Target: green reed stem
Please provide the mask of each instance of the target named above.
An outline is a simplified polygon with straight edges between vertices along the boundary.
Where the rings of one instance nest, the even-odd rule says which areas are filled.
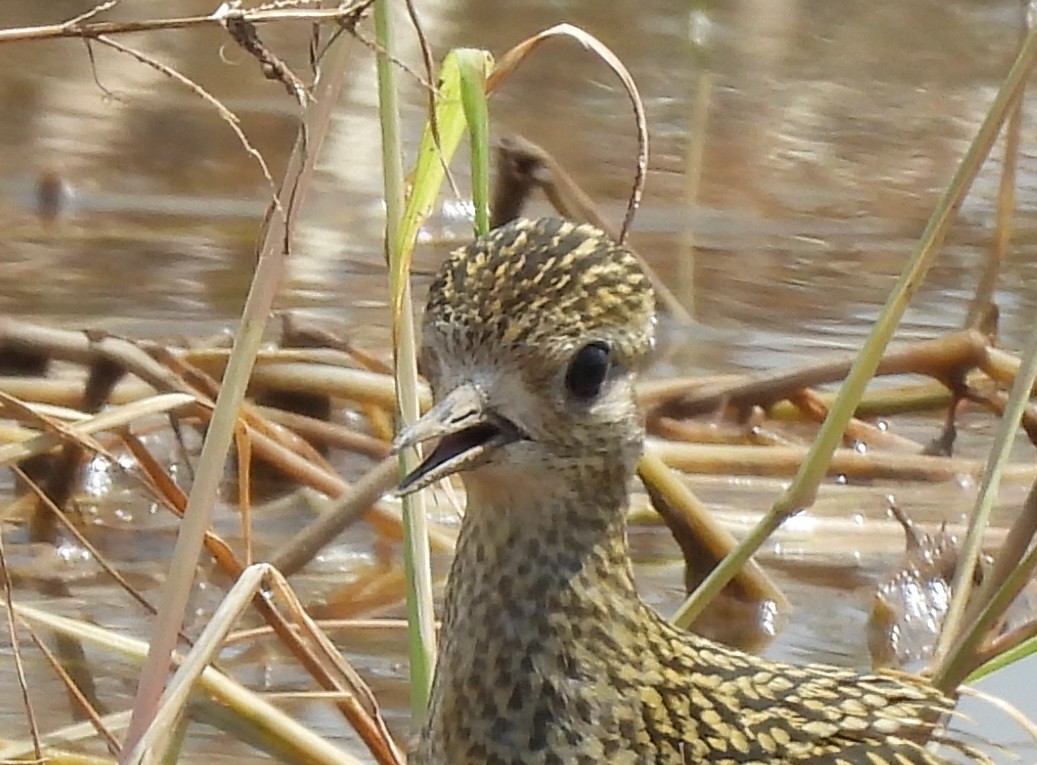
[[[470,144],[472,191],[475,216],[475,230],[477,235],[488,233],[490,214],[488,115],[486,85],[488,70],[487,54],[482,50],[460,49],[456,51],[460,81],[461,100],[468,131]]]
[[[1011,602],[1016,593],[1011,591],[1013,582],[1024,566],[1020,566],[1002,583],[991,582],[977,594],[990,600],[980,604],[984,611],[968,625],[963,624],[982,547],[983,535],[988,524],[1004,468],[1007,463],[1024,412],[1029,403],[1032,388],[1037,376],[1037,326],[1030,334],[990,451],[974,509],[971,515],[968,531],[959,556],[959,562],[952,585],[952,597],[936,647],[934,683],[947,682],[947,678],[963,676],[962,664],[970,660],[995,620]],[[988,592],[993,586],[999,586],[998,593]]]
[[[420,416],[416,359],[416,345],[408,268],[397,265],[405,255],[401,250],[399,235],[405,201],[399,107],[397,95],[393,14],[388,0],[378,0],[374,7],[376,39],[381,51],[377,58],[377,66],[386,216],[386,247],[390,274],[394,360],[398,414],[403,425],[413,422]],[[404,564],[407,593],[408,639],[410,669],[411,709],[414,721],[423,720],[430,692],[435,656],[435,630],[428,534],[424,497],[419,493],[402,499],[404,530]],[[420,452],[412,447],[399,454],[401,475],[407,474],[420,464]]]

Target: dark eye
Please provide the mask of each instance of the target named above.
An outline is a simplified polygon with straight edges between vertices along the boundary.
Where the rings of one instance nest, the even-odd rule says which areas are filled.
[[[575,355],[570,363],[565,380],[566,388],[574,397],[585,400],[597,396],[600,392],[610,367],[610,348],[605,342],[596,341],[588,344],[580,349]]]

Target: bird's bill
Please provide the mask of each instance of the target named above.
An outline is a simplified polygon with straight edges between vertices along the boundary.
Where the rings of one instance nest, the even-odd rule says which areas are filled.
[[[493,451],[522,437],[514,425],[488,408],[475,385],[466,383],[456,388],[418,420],[399,433],[392,443],[392,453],[397,452],[435,438],[440,440],[420,465],[400,482],[395,494],[402,496],[415,492],[445,477],[485,463]]]

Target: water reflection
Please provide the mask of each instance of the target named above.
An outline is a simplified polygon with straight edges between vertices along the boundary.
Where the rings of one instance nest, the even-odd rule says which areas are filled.
[[[855,349],[889,289],[1012,59],[1019,29],[1017,0],[907,0],[901,3],[741,0],[719,3],[620,0],[607,6],[587,0],[523,0],[495,3],[445,1],[418,5],[437,59],[453,46],[478,45],[499,54],[520,39],[561,20],[581,25],[610,45],[631,69],[645,99],[653,138],[649,185],[633,242],[671,282],[678,283],[689,231],[699,249],[694,269],[694,305],[706,328],[667,330],[674,372],[774,367],[830,349]],[[158,333],[208,331],[237,317],[251,273],[255,230],[265,204],[265,180],[211,107],[149,67],[93,45],[94,65],[78,41],[0,46],[0,219],[7,233],[0,261],[0,311],[47,321]],[[300,308],[349,328],[359,342],[385,341],[381,184],[373,61],[364,46],[353,43],[347,80],[303,215],[279,306]],[[574,43],[549,43],[493,97],[494,128],[527,134],[560,159],[614,220],[620,219],[636,148],[626,99],[608,71]],[[131,36],[126,42],[195,78],[241,117],[243,128],[279,175],[297,126],[293,102],[216,29]],[[907,318],[904,337],[930,337],[960,325],[991,231],[997,171],[984,169],[944,251]],[[999,291],[1005,344],[1017,346],[1037,307],[1037,272],[1028,255],[1037,229],[1037,158],[1025,149],[1019,170],[1019,235]],[[831,614],[807,614],[778,647],[791,657],[816,648],[859,662],[861,620],[852,603]],[[5,0],[4,26],[46,23],[73,16],[91,5],[73,0]],[[51,171],[76,190],[76,203],[46,227],[33,215],[37,181]],[[426,274],[468,227],[448,210],[429,223],[432,243],[418,251],[417,268]],[[211,0],[174,0],[158,5],[125,2],[110,13],[115,18],[212,12]],[[306,28],[266,27],[263,39],[298,69],[306,69]],[[424,92],[412,82],[405,90],[405,136],[414,144],[424,113]],[[358,652],[362,669],[395,678],[383,691],[400,696],[398,677],[383,654]],[[688,160],[695,140],[705,143],[697,198],[688,200]],[[697,97],[709,103],[702,135],[688,133]],[[1024,148],[1037,140],[1032,102],[1023,129]],[[416,43],[406,38],[402,57],[417,67]],[[716,502],[734,502],[728,489]]]

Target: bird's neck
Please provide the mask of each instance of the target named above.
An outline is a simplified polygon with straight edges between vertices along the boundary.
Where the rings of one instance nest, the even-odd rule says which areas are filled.
[[[603,675],[618,663],[625,646],[613,636],[618,628],[633,632],[645,624],[648,608],[636,594],[628,551],[625,519],[630,471],[619,465],[592,476],[540,476],[504,491],[508,482],[467,480],[468,505],[448,583],[434,689],[425,736],[426,742],[449,740],[459,733],[463,720],[469,737],[492,736],[493,715],[477,720],[477,710],[508,709],[511,716],[532,720],[539,710],[531,699],[516,707],[518,698],[545,699],[552,695],[542,686],[551,677],[563,677],[576,666],[581,676]],[[492,700],[491,704],[473,707],[472,699]]]
[[[626,522],[630,471],[617,464],[614,470],[580,471],[580,475],[545,475],[512,484],[507,477],[467,481],[468,504],[448,585],[444,630],[466,627],[477,610],[509,632],[509,619],[537,630],[558,614],[569,620],[590,602],[636,598],[628,553]]]

